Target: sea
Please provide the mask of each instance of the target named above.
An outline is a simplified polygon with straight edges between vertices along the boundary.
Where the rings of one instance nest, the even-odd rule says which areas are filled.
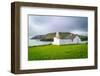
[[[28,42],[28,46],[36,46],[43,45],[47,45],[52,43],[52,41],[41,41],[38,39],[33,39],[29,38]]]

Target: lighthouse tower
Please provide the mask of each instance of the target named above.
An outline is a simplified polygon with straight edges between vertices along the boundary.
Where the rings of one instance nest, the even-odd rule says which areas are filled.
[[[56,36],[54,37],[53,42],[52,44],[55,45],[60,45],[60,37],[59,32],[56,32]]]

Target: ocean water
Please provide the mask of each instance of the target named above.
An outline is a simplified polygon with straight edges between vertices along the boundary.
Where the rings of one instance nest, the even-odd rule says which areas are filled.
[[[43,45],[47,45],[53,43],[50,41],[41,41],[37,39],[31,39],[29,38],[28,42],[29,40],[28,45],[29,46],[34,46]]]

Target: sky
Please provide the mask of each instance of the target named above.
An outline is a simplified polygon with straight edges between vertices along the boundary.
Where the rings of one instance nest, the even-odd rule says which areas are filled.
[[[86,17],[82,17],[68,16],[52,16],[38,15],[29,15],[29,19],[28,17],[29,21],[29,24],[28,22],[29,26],[29,30],[28,28],[29,32],[29,36],[41,35],[54,32],[70,32],[76,34],[83,35],[87,35],[88,33],[87,34],[88,30],[88,18]]]

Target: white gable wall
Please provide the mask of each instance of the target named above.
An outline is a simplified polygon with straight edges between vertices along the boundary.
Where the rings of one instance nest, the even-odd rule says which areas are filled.
[[[73,43],[81,43],[81,39],[77,36],[73,39]]]

